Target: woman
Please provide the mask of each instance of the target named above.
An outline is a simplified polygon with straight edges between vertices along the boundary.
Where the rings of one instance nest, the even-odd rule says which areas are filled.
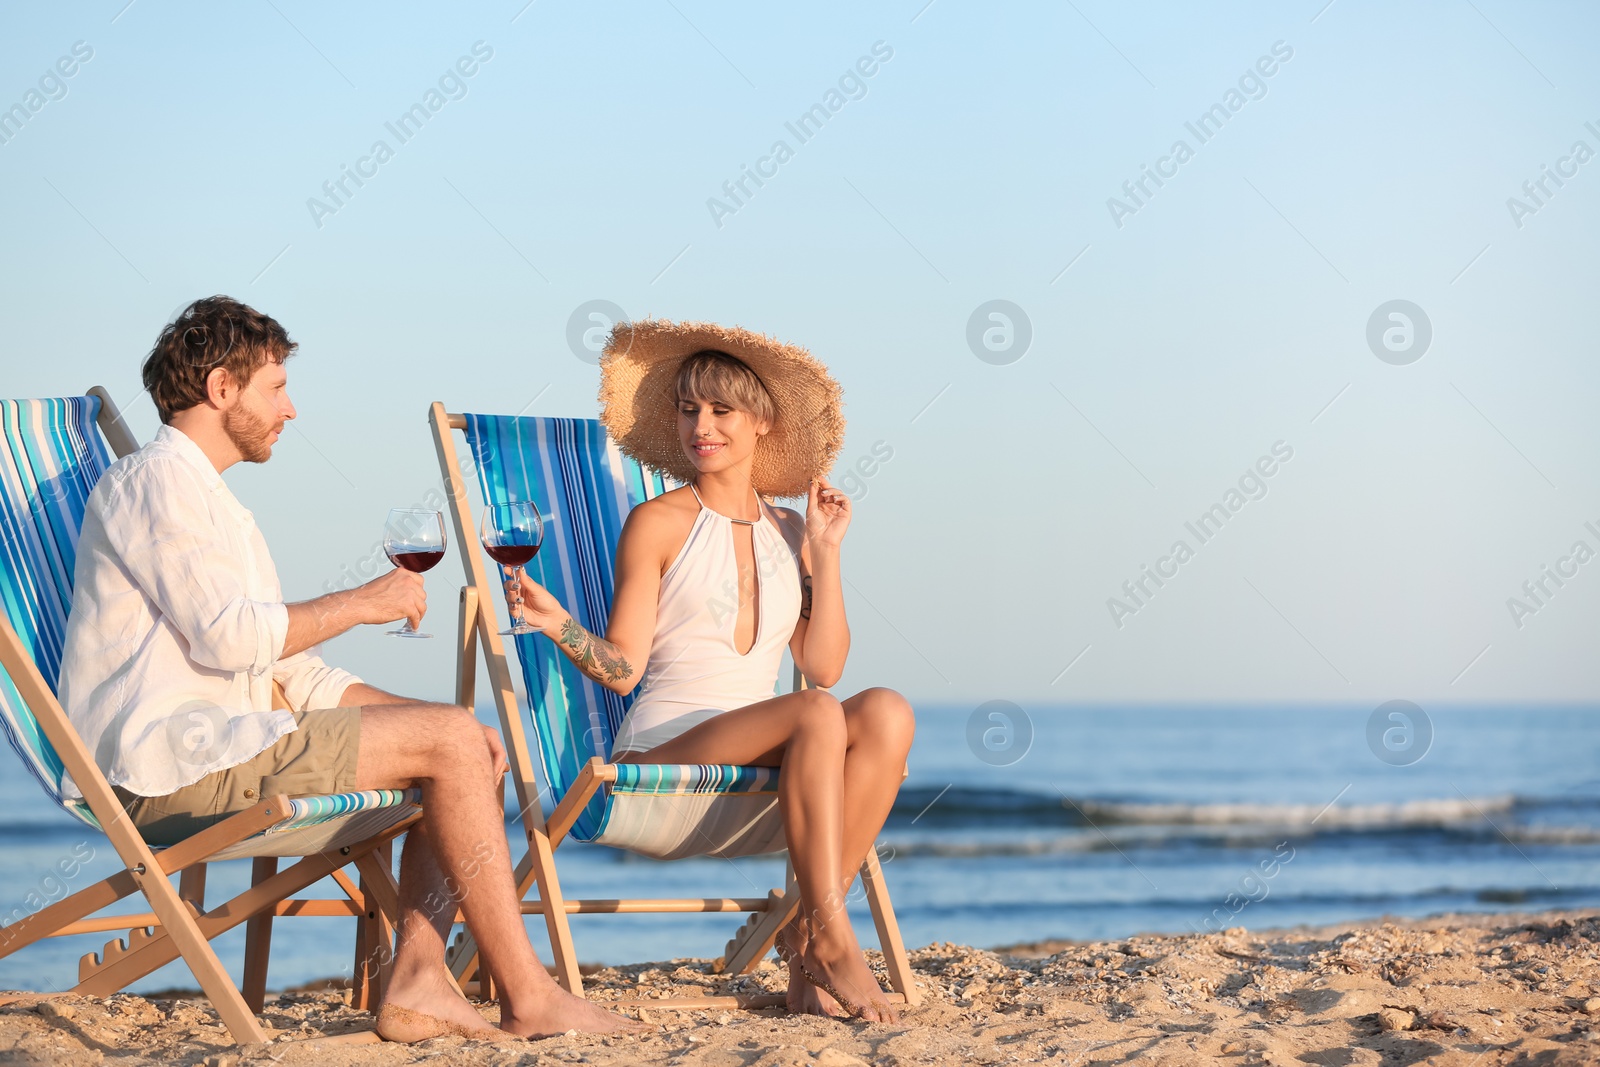
[[[887,1022],[897,1020],[867,964],[845,911],[845,895],[898,794],[914,729],[911,707],[894,690],[870,689],[841,701],[826,691],[843,672],[850,644],[840,577],[840,547],[851,516],[849,499],[823,479],[843,441],[839,386],[809,353],[744,330],[707,324],[646,321],[615,328],[602,358],[602,420],[625,453],[688,484],[633,508],[618,542],[613,610],[603,639],[580,626],[551,594],[526,576],[507,590],[527,621],[549,636],[594,680],[624,695],[644,683],[615,740],[613,760],[647,763],[782,766],[778,799],[802,903],[796,917],[779,935],[778,948],[790,971],[789,1009]],[[815,688],[772,697],[784,647]],[[803,495],[808,501],[804,517],[762,499]]]

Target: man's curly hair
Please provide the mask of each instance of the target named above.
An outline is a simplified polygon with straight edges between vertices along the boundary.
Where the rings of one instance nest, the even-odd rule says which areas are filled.
[[[170,423],[174,415],[205,401],[207,375],[220,366],[237,386],[243,387],[266,362],[283,363],[299,347],[276,320],[222,294],[194,301],[163,329],[142,367],[143,384],[151,396],[163,423]]]

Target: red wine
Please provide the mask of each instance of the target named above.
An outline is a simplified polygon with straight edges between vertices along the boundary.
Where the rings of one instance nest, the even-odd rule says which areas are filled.
[[[495,562],[503,566],[512,567],[524,566],[536,555],[539,549],[539,545],[499,545],[493,546],[485,545],[485,551]]]
[[[442,549],[435,549],[403,551],[390,553],[389,558],[395,566],[414,572],[425,572],[437,564],[443,559],[445,553]]]

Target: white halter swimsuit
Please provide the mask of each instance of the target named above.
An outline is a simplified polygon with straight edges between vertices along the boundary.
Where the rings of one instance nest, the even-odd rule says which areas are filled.
[[[654,637],[640,691],[619,729],[612,754],[646,751],[719,714],[773,697],[782,655],[798,622],[801,599],[799,556],[803,529],[787,529],[775,511],[757,496],[762,518],[752,523],[717,514],[706,507],[691,483],[700,508],[684,545],[661,581]],[[735,525],[751,525],[757,586],[757,624],[754,644],[746,654],[738,653],[733,640],[739,605],[738,571],[734,546]]]

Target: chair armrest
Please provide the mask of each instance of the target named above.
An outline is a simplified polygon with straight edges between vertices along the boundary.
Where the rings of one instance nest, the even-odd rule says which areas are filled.
[[[247,839],[287,819],[292,811],[289,796],[274,796],[207,828],[156,854],[157,861],[167,874],[177,873],[193,864],[207,860],[211,855]]]

